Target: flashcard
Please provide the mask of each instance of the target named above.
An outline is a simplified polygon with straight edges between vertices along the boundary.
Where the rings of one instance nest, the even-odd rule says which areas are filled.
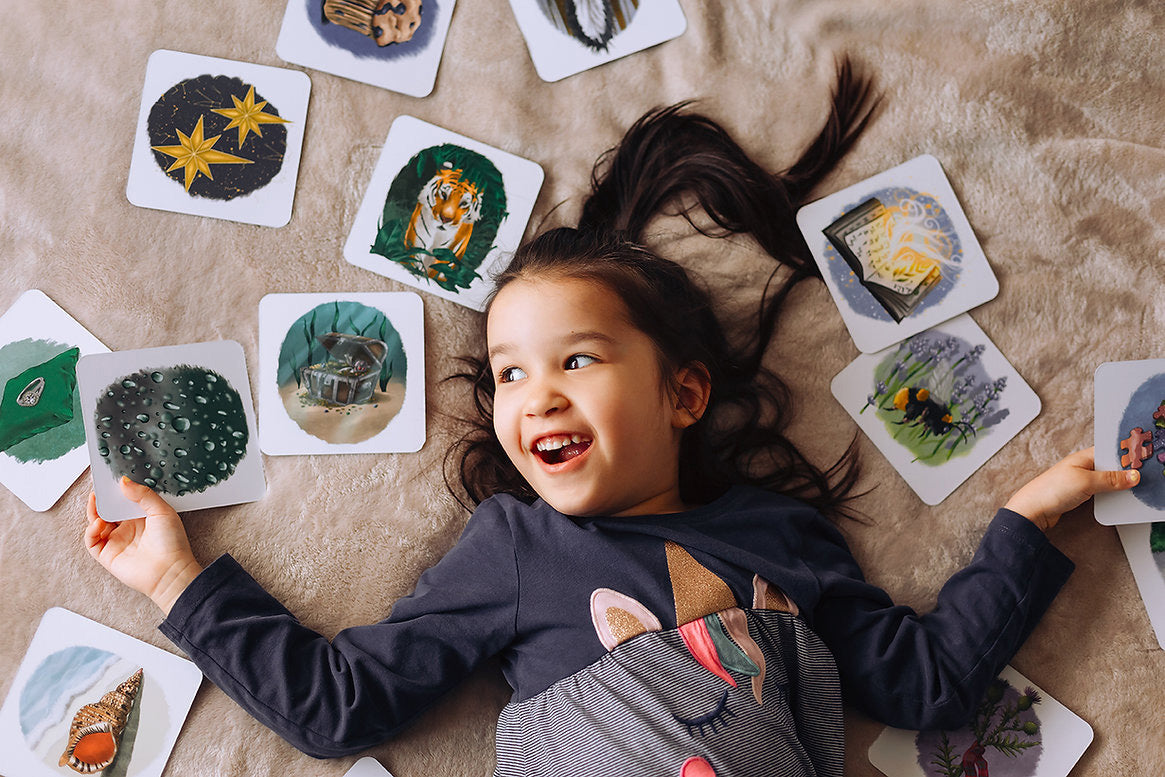
[[[924,155],[800,208],[797,222],[858,350],[873,353],[935,326],[996,297],[1000,286],[936,157]]]
[[[344,777],[392,777],[391,773],[386,770],[380,763],[373,758],[368,756],[360,758],[345,774]]]
[[[201,682],[203,674],[187,660],[61,608],[53,608],[44,613],[0,711],[0,773],[8,775],[59,777],[63,774],[100,772],[108,777],[155,777],[161,775]]]
[[[1116,528],[1152,625],[1160,646],[1165,650],[1165,521],[1148,524],[1121,525]]]
[[[99,515],[109,522],[142,517],[140,508],[123,497],[118,483],[123,476],[156,490],[179,512],[254,501],[262,497],[266,489],[245,360],[241,346],[232,340],[107,353],[81,358],[77,371],[86,436]]]
[[[1091,726],[1010,667],[1006,667],[988,689],[970,725],[954,731],[933,731],[917,732],[886,727],[868,751],[870,763],[890,777],[985,777],[989,773],[998,777],[1066,777],[1094,739]]]
[[[0,318],[0,482],[34,511],[42,512],[51,508],[89,465],[79,395],[76,386],[76,364],[81,356],[109,350],[40,290],[28,290]]]
[[[526,42],[536,71],[544,81],[552,82],[659,44],[682,35],[686,28],[686,21],[678,0],[509,0]]]
[[[504,268],[522,238],[545,174],[538,164],[403,114],[394,121],[343,250],[347,262],[481,311],[493,286],[491,273]]]
[[[1165,519],[1165,359],[1103,363],[1096,369],[1094,378],[1095,394],[1095,466],[1099,470],[1139,469],[1141,477],[1139,484],[1126,492],[1096,494],[1093,514],[1099,523],[1107,525],[1148,523]]]
[[[454,0],[289,0],[276,45],[276,53],[283,60],[414,97],[426,97],[433,90],[454,6]]]
[[[880,352],[860,355],[831,381],[833,394],[926,505],[935,505],[942,501],[1040,413],[1041,402],[1034,392],[969,315],[963,315]]]
[[[260,374],[258,391],[261,450],[269,455],[416,452],[425,442],[424,345],[422,300],[413,292],[368,293],[268,294],[259,303]]]
[[[158,49],[149,57],[126,191],[129,201],[137,206],[273,227],[283,226],[290,220],[303,139],[311,80],[302,72]]]

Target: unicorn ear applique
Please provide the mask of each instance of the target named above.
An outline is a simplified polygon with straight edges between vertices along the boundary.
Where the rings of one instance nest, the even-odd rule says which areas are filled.
[[[754,595],[753,600],[753,608],[785,612],[795,616],[799,616],[799,608],[785,593],[758,575],[754,575],[753,582]]]
[[[599,639],[608,651],[631,638],[650,631],[661,631],[662,627],[658,618],[639,602],[631,597],[608,588],[599,588],[592,593],[590,604],[592,621]]]

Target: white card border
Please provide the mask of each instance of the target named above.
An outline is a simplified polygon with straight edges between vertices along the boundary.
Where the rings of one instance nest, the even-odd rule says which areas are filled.
[[[152,368],[188,364],[210,368],[222,375],[239,394],[248,426],[248,440],[245,454],[231,477],[207,490],[182,496],[167,493],[161,495],[176,511],[182,512],[256,501],[266,494],[266,484],[249,379],[242,345],[232,339],[113,352],[81,358],[77,369],[83,413],[90,420],[95,417],[97,393],[114,380],[129,373]],[[118,481],[97,451],[99,441],[94,423],[86,423],[86,442],[98,512],[104,520],[111,522],[143,517],[144,513],[137,504],[129,501],[122,496]]]
[[[411,291],[387,292],[267,294],[259,302],[259,427],[261,448],[267,455],[319,455],[361,453],[409,453],[419,451],[426,441],[426,417],[423,303],[419,294]],[[304,314],[319,305],[337,300],[356,302],[382,311],[399,335],[408,358],[406,393],[402,407],[383,430],[365,441],[347,444],[329,443],[306,432],[285,412],[276,381],[279,351],[291,325]]]
[[[1117,531],[1152,627],[1161,648],[1165,650],[1165,575],[1156,563],[1149,544],[1151,524],[1120,525],[1116,527]]]
[[[797,214],[797,222],[856,347],[864,353],[877,352],[921,332],[937,326],[994,298],[999,292],[998,281],[938,159],[931,154],[924,154],[802,207]],[[833,277],[826,254],[827,239],[821,231],[838,218],[842,209],[853,202],[863,200],[876,190],[892,186],[908,186],[935,197],[950,217],[962,244],[963,258],[958,285],[949,291],[943,300],[896,323],[891,319],[875,319],[856,313],[845,298]]]
[[[127,200],[139,207],[271,227],[281,227],[290,222],[302,149],[311,84],[308,75],[299,71],[162,49],[150,54],[147,64],[126,189]],[[180,184],[167,176],[154,159],[150,147],[147,125],[149,113],[155,102],[169,89],[179,82],[205,74],[237,77],[252,85],[288,119],[286,150],[280,171],[263,187],[247,195],[226,201],[190,196]]]

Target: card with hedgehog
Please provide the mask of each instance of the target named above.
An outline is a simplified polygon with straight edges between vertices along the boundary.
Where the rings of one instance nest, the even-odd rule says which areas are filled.
[[[1165,359],[1142,360],[1104,363],[1096,369],[1094,378],[1095,406],[1094,430],[1096,467],[1100,469],[1140,471],[1140,483],[1130,490],[1096,496],[1095,515],[1098,522],[1107,525],[1151,523],[1165,520]]]
[[[862,354],[832,380],[832,393],[924,502],[933,505],[941,502],[1040,413],[1040,399],[969,315],[963,315],[875,354]]]
[[[511,0],[511,6],[526,42],[536,71],[544,81],[553,82],[679,37],[686,30],[686,20],[678,0]]]
[[[283,60],[415,97],[425,97],[433,91],[454,6],[454,0],[289,0],[276,45],[276,52]]]
[[[101,342],[42,292],[34,289],[24,292],[0,318],[0,482],[32,509],[40,513],[51,508],[88,466],[84,427],[76,383],[76,366],[80,356],[109,351]]]
[[[126,190],[128,201],[137,206],[273,227],[284,226],[291,218],[311,82],[303,72],[159,49],[149,56]]]
[[[416,452],[425,443],[424,345],[422,300],[413,292],[358,293],[268,294],[259,303],[260,382],[257,388],[261,450],[270,455]]]
[[[254,501],[264,496],[266,488],[243,348],[233,341],[210,342],[96,354],[82,358],[76,368],[94,489],[99,514],[107,521],[119,521],[143,516],[139,506],[123,497],[119,485],[122,476],[146,485],[163,495],[178,512]]]
[[[968,725],[960,729],[918,732],[885,728],[868,753],[871,764],[890,777],[989,777],[1066,777],[1092,742],[1092,727],[1009,666],[990,684]]]
[[[203,677],[192,662],[58,607],[45,612],[18,669],[0,713],[0,773],[32,777],[99,773],[107,777],[155,777],[161,775]]]
[[[350,263],[481,311],[492,288],[492,274],[503,268],[521,240],[543,180],[543,169],[536,163],[407,115],[394,120],[344,248],[345,259]]]

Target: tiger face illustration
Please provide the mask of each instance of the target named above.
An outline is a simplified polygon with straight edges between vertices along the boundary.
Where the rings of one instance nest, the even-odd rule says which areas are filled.
[[[481,217],[482,199],[476,183],[462,179],[462,170],[454,168],[450,162],[445,162],[442,168],[422,187],[413,210],[404,239],[406,246],[432,252],[440,248],[449,249],[459,260],[464,256],[476,221]],[[441,270],[439,265],[447,263],[427,255],[421,257],[430,277],[436,277]]]

